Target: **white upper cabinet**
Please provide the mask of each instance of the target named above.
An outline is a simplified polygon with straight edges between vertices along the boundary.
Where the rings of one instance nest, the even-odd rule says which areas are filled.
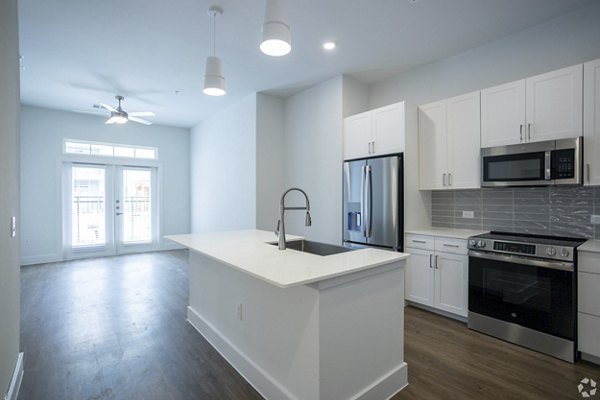
[[[600,81],[600,59],[583,64],[584,65],[584,158],[585,163],[584,178],[585,185],[600,185]]]
[[[425,105],[419,106],[419,174],[420,182],[419,186],[421,190],[455,189],[480,188],[480,96],[479,91]]]
[[[488,147],[574,137],[582,135],[583,89],[583,65],[577,65],[518,81],[486,89],[481,92],[481,147]]]
[[[419,186],[421,190],[429,190],[444,189],[446,182],[447,157],[446,110],[446,106],[445,101],[439,101],[431,104],[419,106],[418,118],[419,130]]]
[[[369,156],[371,143],[372,117],[371,112],[365,112],[363,113],[351,116],[344,119],[344,138],[343,143],[344,155],[344,159],[348,159],[359,158]]]
[[[395,104],[348,117],[344,119],[344,143],[343,147],[345,160],[404,152],[405,148],[405,132],[406,128],[405,119],[405,111],[404,102],[400,102]]]
[[[531,142],[574,137],[582,135],[583,90],[583,65],[577,65],[533,77],[526,80],[526,103],[527,140]]]
[[[523,141],[525,118],[525,81],[522,80],[498,86],[481,91],[481,147],[485,147],[500,146],[519,143]]]
[[[447,139],[448,179],[447,183],[449,188],[458,189],[479,188],[481,180],[480,141],[480,92],[474,92],[465,95],[459,96],[446,100],[447,113]]]

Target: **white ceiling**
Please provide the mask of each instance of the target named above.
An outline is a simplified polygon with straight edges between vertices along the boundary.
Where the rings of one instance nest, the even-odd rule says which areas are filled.
[[[266,92],[282,96],[343,73],[365,82],[371,83],[519,31],[589,4],[595,0],[417,0],[289,0],[289,22],[292,32],[292,52],[286,57],[274,58],[263,55],[258,48],[265,0],[101,0],[19,0],[21,53],[24,58],[21,74],[22,103],[69,111],[91,110],[92,104],[100,102],[114,104],[114,94],[125,95],[124,108],[129,111],[150,110],[156,112],[155,123],[183,127],[190,127],[254,92]],[[206,14],[210,5],[220,5],[225,13],[217,19],[217,55],[223,58],[228,94],[219,98],[202,95],[205,60],[212,50],[212,19]],[[333,39],[339,44],[335,51],[328,53],[320,47],[325,39]]]

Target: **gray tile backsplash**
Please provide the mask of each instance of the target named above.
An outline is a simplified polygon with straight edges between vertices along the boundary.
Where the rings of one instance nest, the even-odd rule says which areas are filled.
[[[592,225],[589,218],[593,214],[600,214],[600,187],[559,187],[552,187],[480,189],[447,191],[433,191],[432,196],[432,225],[436,227],[493,230],[560,236],[570,236],[600,239],[600,225]],[[463,211],[473,211],[474,218],[463,218]]]

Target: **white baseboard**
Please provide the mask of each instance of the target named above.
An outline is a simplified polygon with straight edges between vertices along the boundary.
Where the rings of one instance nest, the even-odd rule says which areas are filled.
[[[408,384],[407,365],[404,361],[403,363],[376,381],[352,398],[352,400],[390,399],[397,393],[404,389]]]
[[[21,257],[20,261],[20,265],[22,266],[47,263],[58,262],[63,261],[63,257],[62,254],[41,254],[43,255],[25,256]]]
[[[266,399],[271,400],[296,400],[296,398],[290,393],[277,381],[265,371],[253,362],[211,324],[207,321],[192,308],[188,306],[188,321],[227,361],[231,365],[236,369],[238,373]]]
[[[469,318],[441,310],[425,305],[417,303],[407,300],[405,300],[405,305],[408,305],[428,311],[445,317],[456,320],[460,322],[467,323]]]
[[[10,384],[9,389],[5,397],[5,400],[17,400],[18,395],[20,388],[23,376],[24,371],[23,362],[23,354],[21,351],[18,355],[16,366]]]
[[[600,357],[585,353],[582,352],[581,355],[581,359],[585,360],[586,361],[600,365]]]

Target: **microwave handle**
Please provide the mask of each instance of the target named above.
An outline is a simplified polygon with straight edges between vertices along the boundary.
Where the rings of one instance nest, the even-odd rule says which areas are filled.
[[[544,179],[546,180],[550,180],[551,178],[551,151],[546,151],[545,154],[545,166],[544,171],[545,169]]]

